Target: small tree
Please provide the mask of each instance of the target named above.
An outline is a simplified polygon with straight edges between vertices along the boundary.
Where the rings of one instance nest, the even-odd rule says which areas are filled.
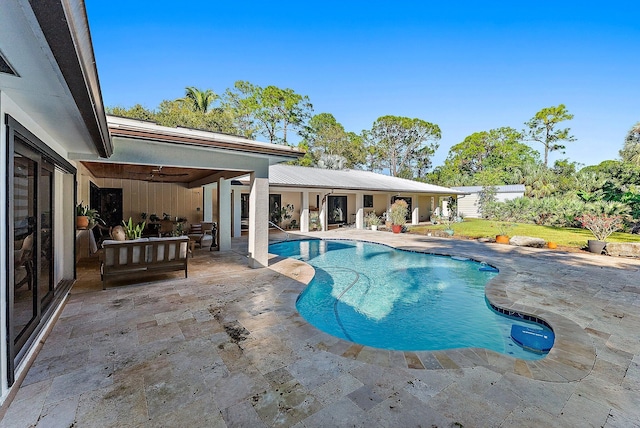
[[[589,229],[598,241],[605,241],[612,233],[621,228],[622,224],[622,217],[618,215],[611,216],[606,214],[597,214],[585,213],[575,219],[580,222],[583,228]]]
[[[624,144],[623,149],[618,152],[623,161],[624,162],[631,163],[636,165],[640,165],[640,122],[638,122],[630,129],[626,136]]]
[[[573,119],[574,116],[568,112],[564,104],[561,104],[556,107],[549,107],[541,109],[532,119],[525,123],[529,129],[524,133],[526,138],[531,141],[540,142],[544,147],[544,166],[548,167],[548,154],[553,151],[564,150],[566,147],[559,142],[566,141],[568,142],[575,141],[575,137],[569,134],[571,128],[555,129],[556,125],[560,122]]]
[[[484,186],[478,194],[478,204],[479,210],[483,218],[488,218],[492,217],[491,213],[489,212],[488,208],[490,208],[491,204],[497,201],[497,188],[494,186]]]
[[[408,205],[406,201],[402,199],[397,199],[391,206],[389,212],[389,217],[391,222],[395,225],[404,225],[406,222],[406,218],[408,214]]]

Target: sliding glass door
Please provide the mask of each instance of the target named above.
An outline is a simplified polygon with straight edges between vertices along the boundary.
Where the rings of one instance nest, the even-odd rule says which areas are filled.
[[[9,261],[6,269],[8,280],[6,299],[8,348],[8,382],[13,384],[15,367],[21,362],[36,337],[59,304],[73,282],[73,272],[63,272],[61,267],[65,263],[55,254],[57,233],[61,234],[62,230],[56,230],[56,224],[60,229],[65,222],[59,215],[56,222],[56,176],[61,184],[65,179],[70,186],[75,171],[73,167],[9,116],[7,116],[8,154],[7,194],[10,195],[7,214],[8,221],[6,227],[8,239]],[[68,212],[73,213],[72,199],[68,198]],[[56,260],[59,267],[56,273]]]

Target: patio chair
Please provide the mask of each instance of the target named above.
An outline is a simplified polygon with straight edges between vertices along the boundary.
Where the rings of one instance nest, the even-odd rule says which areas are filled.
[[[217,226],[215,222],[204,222],[202,223],[192,224],[189,229],[188,236],[190,240],[195,242],[195,243],[199,248],[203,248],[208,246],[210,248],[215,246],[216,239]]]
[[[26,275],[19,282],[15,283],[15,289],[17,289],[27,282],[28,289],[32,290],[33,274],[33,238],[34,240],[33,232],[24,238],[20,250],[14,251],[14,264],[16,272],[20,270],[24,269]]]

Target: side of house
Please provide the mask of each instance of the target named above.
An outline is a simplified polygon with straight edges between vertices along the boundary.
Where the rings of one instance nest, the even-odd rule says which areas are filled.
[[[484,187],[480,186],[461,186],[452,188],[469,194],[458,198],[458,213],[464,217],[473,218],[481,218],[482,216],[481,210],[479,205],[480,193]],[[496,189],[496,200],[502,202],[524,196],[525,189],[524,185],[519,184],[517,185],[510,185],[494,186]]]

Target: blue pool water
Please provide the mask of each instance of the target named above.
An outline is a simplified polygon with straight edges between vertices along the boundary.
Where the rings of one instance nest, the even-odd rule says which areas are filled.
[[[485,284],[499,273],[479,270],[483,265],[475,261],[398,250],[382,245],[355,241],[305,240],[284,242],[270,245],[270,253],[305,261],[316,269],[315,277],[299,297],[297,303],[297,310],[310,324],[334,336],[357,343],[383,349],[410,351],[479,347],[529,360],[538,359],[545,356],[522,349],[510,338],[511,326],[517,324],[550,333],[547,327],[497,313],[488,306],[484,293]]]

